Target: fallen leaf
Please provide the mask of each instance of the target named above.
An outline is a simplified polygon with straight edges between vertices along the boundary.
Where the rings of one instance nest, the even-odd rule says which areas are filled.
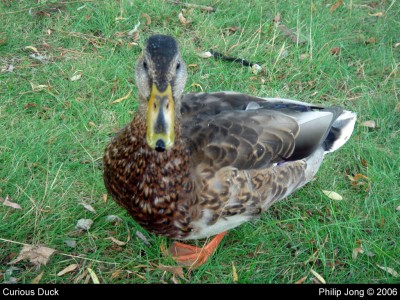
[[[74,279],[74,283],[78,283],[84,278],[88,275],[88,271],[85,269],[82,274],[81,274]]]
[[[340,0],[335,3],[335,4],[331,6],[329,10],[331,14],[344,2],[341,0]]]
[[[115,225],[115,224],[123,222],[122,221],[122,220],[119,216],[113,215],[109,215],[107,216],[106,217],[106,222],[111,223]]]
[[[384,16],[384,12],[379,12],[375,13],[372,13],[374,14],[368,13],[369,16],[376,17],[383,17]]]
[[[117,278],[122,271],[120,268],[119,270],[118,270],[113,273],[112,272],[111,279],[113,279]]]
[[[67,273],[71,272],[78,268],[79,265],[77,264],[72,264],[68,266],[61,271],[57,273],[57,276],[62,276]]]
[[[377,265],[378,267],[383,270],[387,272],[395,277],[398,277],[399,275],[395,270],[389,267],[385,267],[378,264]]]
[[[397,106],[397,112],[399,112],[400,114],[400,102]]]
[[[400,206],[397,206],[396,209],[396,211],[400,211]]]
[[[307,278],[307,276],[304,277],[295,282],[295,284],[302,284]]]
[[[274,24],[275,23],[279,23],[281,19],[281,15],[279,13],[276,15],[275,16],[273,19]]]
[[[200,84],[195,82],[196,83],[192,83],[191,86],[194,87],[199,87],[202,92],[203,92],[203,88]]]
[[[96,125],[93,121],[89,121],[88,124],[89,126],[94,127],[98,127]],[[95,211],[94,212],[95,214]]]
[[[341,50],[341,48],[339,47],[334,47],[336,48],[331,48],[330,51],[332,55],[336,55],[340,54]]]
[[[96,212],[94,208],[90,205],[82,202],[83,203],[78,203],[83,206],[84,206],[84,208],[93,213],[96,214]]]
[[[198,54],[199,57],[202,58],[206,58],[204,59],[208,58],[213,57],[213,54],[211,52],[207,51],[208,52],[203,52]]]
[[[111,104],[114,104],[119,103],[126,99],[131,95],[132,91],[132,88],[126,95],[111,102]]]
[[[22,260],[28,259],[30,262],[37,266],[46,265],[49,260],[51,256],[56,250],[54,249],[42,246],[38,246],[25,244],[22,249],[18,256],[12,263],[14,264]]]
[[[38,91],[46,89],[49,89],[49,86],[47,85],[40,85],[40,84],[38,85],[31,82],[30,82],[32,90],[33,91]]]
[[[44,271],[42,271],[39,275],[34,278],[31,283],[34,284],[38,284],[42,278],[44,274]]]
[[[26,50],[31,50],[35,53],[38,53],[39,52],[37,48],[32,46],[27,46],[23,48]]]
[[[181,266],[172,266],[160,265],[157,267],[161,270],[169,272],[183,279],[185,279],[184,276],[183,267]]]
[[[191,68],[198,68],[198,64],[189,64],[188,67]]]
[[[8,194],[5,199],[4,199],[0,197],[0,201],[3,202],[3,205],[9,207],[16,209],[18,209],[22,210],[22,207],[18,204],[14,202],[11,201],[11,198]]]
[[[366,45],[371,44],[375,44],[376,42],[375,38],[371,37],[369,38],[365,41],[365,43]]]
[[[94,271],[90,268],[87,268],[87,270],[89,273],[92,280],[94,284],[98,284],[100,283],[98,278]]]
[[[64,242],[68,247],[75,248],[76,246],[76,241],[74,240],[66,239],[68,240],[64,240]]]
[[[310,269],[311,273],[318,279],[318,281],[324,284],[326,284],[326,282],[322,276],[312,269]]]
[[[361,123],[361,126],[371,128],[373,129],[376,128],[376,122],[372,120],[367,120],[369,121],[365,121]]]
[[[186,25],[188,25],[188,21],[187,20],[183,15],[182,10],[178,15],[179,21],[180,19],[181,24]]]
[[[151,247],[151,244],[147,239],[140,231],[136,231],[136,236],[144,242],[145,244],[146,245],[150,247]]]
[[[309,58],[310,55],[307,53],[303,54],[302,53],[299,57],[300,61],[304,60],[308,58]]]
[[[343,200],[343,197],[339,194],[333,191],[322,190],[323,193],[331,199],[334,200]]]
[[[77,221],[76,229],[81,229],[87,231],[90,229],[93,223],[94,222],[90,219],[81,219]]]
[[[83,74],[79,73],[69,78],[70,81],[76,81],[80,79],[81,79],[82,75]]]
[[[352,256],[353,260],[356,260],[359,253],[361,254],[364,253],[364,249],[363,251],[362,247],[358,247],[354,249],[353,248],[353,252]]]
[[[108,195],[107,194],[103,194],[102,197],[103,202],[106,203],[107,201]]]
[[[104,239],[109,240],[110,240],[114,242],[116,244],[120,246],[122,246],[126,245],[126,242],[123,242],[113,237],[108,237]]]
[[[400,46],[400,42],[396,43],[395,42],[394,48],[396,48]]]
[[[232,263],[232,278],[234,283],[238,282],[238,276],[236,268],[233,262]]]
[[[149,15],[145,13],[142,13],[141,16],[145,18],[146,18],[146,25],[150,25],[151,23],[151,19]]]

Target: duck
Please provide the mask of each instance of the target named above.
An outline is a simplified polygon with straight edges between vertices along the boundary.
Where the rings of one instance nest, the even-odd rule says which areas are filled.
[[[135,75],[138,92],[138,107],[132,120],[111,139],[105,150],[103,158],[103,175],[105,187],[113,199],[128,212],[139,225],[149,232],[175,240],[168,249],[168,253],[178,264],[194,268],[204,265],[213,254],[228,231],[244,223],[259,217],[273,204],[286,198],[312,180],[320,167],[325,155],[339,149],[350,139],[356,122],[356,113],[337,106],[325,107],[291,99],[258,97],[238,92],[216,92],[184,93],[188,73],[176,39],[168,35],[156,34],[149,37],[136,63]],[[182,241],[207,238],[208,243],[202,247],[193,246]]]

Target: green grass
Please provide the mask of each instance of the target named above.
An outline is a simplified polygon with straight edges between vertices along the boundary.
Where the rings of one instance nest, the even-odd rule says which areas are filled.
[[[0,197],[8,195],[24,209],[19,211],[0,204],[0,282],[9,281],[9,262],[16,258],[22,247],[20,243],[45,245],[58,250],[40,270],[25,261],[18,262],[11,276],[23,283],[29,283],[43,271],[42,283],[92,282],[86,275],[77,282],[78,277],[90,267],[103,283],[153,283],[173,281],[172,274],[159,269],[158,265],[174,265],[173,261],[162,254],[159,247],[168,247],[172,241],[146,233],[119,207],[109,198],[104,203],[101,164],[102,152],[113,133],[131,119],[136,108],[137,91],[133,81],[134,64],[147,37],[155,32],[174,35],[179,41],[184,58],[188,64],[197,64],[197,68],[190,68],[186,92],[200,91],[199,83],[205,91],[235,90],[260,96],[281,96],[326,105],[341,105],[358,113],[358,120],[353,137],[343,148],[327,157],[315,180],[294,195],[270,208],[261,218],[232,230],[209,262],[197,270],[184,270],[185,280],[176,277],[179,282],[202,283],[233,283],[232,262],[235,266],[240,283],[292,283],[306,276],[305,283],[314,283],[311,268],[329,283],[398,283],[400,279],[381,269],[377,265],[400,271],[400,211],[395,211],[400,204],[400,175],[399,48],[400,8],[397,1],[346,1],[332,13],[328,10],[335,1],[247,1],[199,0],[189,2],[217,7],[216,13],[206,13],[198,9],[187,9],[184,16],[193,22],[188,27],[179,23],[178,14],[182,8],[167,1],[73,1],[64,5],[53,1],[21,1],[5,0],[0,3],[0,68],[14,67],[12,72],[0,71]],[[197,52],[215,50],[262,64],[266,71],[254,76],[248,67],[198,57]],[[279,12],[282,23],[307,40],[307,44],[295,44],[278,30],[272,20]],[[368,175],[370,186],[368,191],[353,188],[345,174]],[[78,233],[74,227],[80,218],[90,218],[95,222],[88,233]],[[138,46],[125,35],[140,21]],[[344,196],[342,201],[330,200],[320,190],[333,190]],[[32,46],[49,59],[45,64],[30,57],[34,50],[26,46]],[[118,226],[104,221],[107,215],[118,215],[124,220]],[[73,272],[60,276],[56,274],[70,264],[80,265]],[[132,239],[124,246],[118,246],[106,238],[111,236],[125,242],[129,234]],[[139,229],[153,246],[149,247],[134,234]],[[366,120],[374,120],[378,128],[372,129],[360,125]],[[96,214],[86,211],[80,202],[90,203],[96,210]],[[365,251],[353,260],[353,250],[361,245]],[[110,103],[132,91],[131,97],[117,104]],[[63,242],[67,239],[76,240],[77,248],[70,248]],[[32,90],[32,84],[50,86],[41,90]],[[229,27],[237,27],[242,30],[226,35]],[[331,48],[341,48],[340,55],[332,55]],[[142,13],[150,15],[151,23],[147,25]],[[83,75],[78,81],[68,80],[78,73]],[[384,12],[383,17],[369,16],[378,12]]]

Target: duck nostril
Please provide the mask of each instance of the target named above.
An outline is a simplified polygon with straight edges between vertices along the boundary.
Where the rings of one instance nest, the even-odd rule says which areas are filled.
[[[155,148],[156,151],[160,152],[164,152],[166,150],[165,147],[165,142],[163,140],[159,139],[160,140],[157,140]]]

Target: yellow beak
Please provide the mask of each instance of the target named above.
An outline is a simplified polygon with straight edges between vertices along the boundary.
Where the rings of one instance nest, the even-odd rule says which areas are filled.
[[[170,85],[168,85],[164,92],[160,92],[156,85],[153,83],[149,101],[148,100],[147,121],[147,130],[146,139],[148,144],[151,148],[161,152],[168,150],[173,146],[174,142],[174,101],[172,93],[172,89]]]

